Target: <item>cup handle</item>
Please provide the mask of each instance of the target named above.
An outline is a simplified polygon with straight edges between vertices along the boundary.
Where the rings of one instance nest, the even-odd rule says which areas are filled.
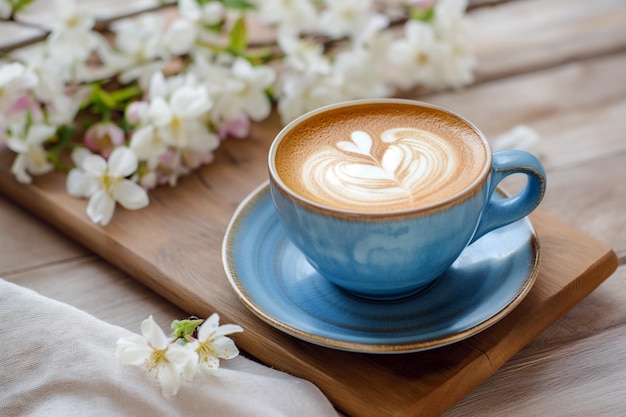
[[[530,214],[540,203],[545,193],[546,183],[546,177],[544,168],[539,160],[533,155],[527,152],[519,150],[507,150],[493,153],[493,159],[491,177],[488,193],[488,200],[484,209],[479,223],[470,243],[472,243],[487,233],[493,230],[518,220]],[[525,174],[528,178],[526,185],[520,192],[510,197],[504,198],[500,197],[495,191],[498,185],[504,178],[517,173]]]

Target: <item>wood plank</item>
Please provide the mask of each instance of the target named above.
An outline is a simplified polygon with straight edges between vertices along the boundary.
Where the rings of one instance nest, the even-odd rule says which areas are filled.
[[[625,49],[626,43],[626,4],[621,0],[599,0],[594,2],[562,0],[531,0],[502,3],[495,6],[478,9],[470,15],[475,31],[475,47],[479,63],[476,74],[477,81],[503,77],[561,64],[569,61]]]
[[[548,173],[548,185],[546,194],[543,201],[540,205],[541,209],[558,216],[562,220],[608,244],[621,256],[626,255],[626,209],[626,181],[626,151],[584,164],[579,164],[562,169],[556,169]]]
[[[626,65],[626,53],[622,52],[592,60],[576,62],[545,70],[480,84],[459,91],[422,96],[420,99],[446,107],[469,119],[491,139],[520,124],[526,124],[537,130],[545,140],[539,149],[543,154],[553,160],[558,156],[564,159],[576,159],[579,155],[595,152],[600,148],[609,151],[623,149],[624,144],[622,111],[626,94],[626,83],[623,76]],[[587,135],[591,140],[580,140]]]
[[[622,324],[581,339],[576,339],[555,349],[548,351],[537,351],[527,354],[523,351],[513,358],[492,377],[443,415],[443,417],[458,417],[479,414],[483,417],[496,417],[514,415],[565,417],[570,416],[621,416],[626,408],[626,398],[623,394],[623,382],[626,378],[626,369],[623,365],[623,347],[626,343],[626,325]],[[617,277],[611,278],[623,282],[626,277],[623,267]],[[592,316],[583,321],[593,320]]]
[[[183,180],[176,189],[161,188],[154,193],[152,205],[141,214],[120,210],[113,223],[104,229],[89,223],[84,213],[85,202],[71,198],[65,193],[63,176],[56,174],[37,179],[32,188],[15,183],[8,172],[11,157],[0,153],[0,189],[9,195],[186,310],[201,315],[219,311],[227,321],[241,323],[247,330],[237,340],[241,347],[264,362],[313,381],[342,409],[356,415],[390,415],[403,412],[438,413],[466,394],[476,384],[485,379],[529,340],[588,293],[608,275],[617,262],[608,248],[564,226],[568,232],[561,236],[561,223],[551,218],[538,217],[538,228],[546,256],[542,269],[548,272],[527,299],[540,305],[535,309],[532,304],[528,310],[533,325],[529,328],[524,316],[511,315],[503,325],[461,344],[419,354],[390,357],[349,354],[313,346],[286,336],[266,326],[244,309],[234,295],[221,271],[220,246],[225,226],[239,201],[266,176],[265,157],[270,140],[279,129],[277,117],[273,114],[273,119],[255,126],[250,141],[228,142],[218,153],[216,163]],[[511,328],[522,328],[521,332],[510,332]],[[566,257],[553,259],[554,253]],[[392,392],[382,387],[394,387]]]
[[[559,350],[561,346],[568,345],[580,340],[602,334],[610,329],[626,326],[626,311],[623,307],[626,299],[626,287],[624,283],[626,279],[626,265],[621,265],[616,272],[588,296],[520,352],[517,356],[528,357],[540,355],[544,352],[551,352]]]
[[[70,259],[75,259],[88,256],[91,252],[66,236],[50,233],[51,227],[0,195],[0,228],[4,237],[14,237],[0,239],[0,277],[5,276],[14,272],[26,270],[64,261]]]
[[[37,180],[31,188],[16,184],[8,171],[12,155],[0,154],[0,190],[103,256],[188,311],[203,315],[218,310],[226,320],[242,324],[247,330],[237,338],[238,344],[264,362],[312,380],[341,408],[355,415],[437,414],[490,375],[515,352],[600,283],[616,267],[616,260],[609,248],[586,235],[541,212],[532,217],[540,235],[544,256],[540,278],[532,292],[519,309],[496,326],[470,340],[441,349],[412,355],[380,356],[350,354],[313,346],[286,336],[264,325],[244,309],[231,291],[221,270],[220,245],[225,225],[238,202],[267,175],[264,161],[269,141],[279,128],[275,118],[255,126],[251,140],[243,142],[229,142],[219,151],[216,163],[183,180],[177,189],[159,189],[152,195],[152,205],[140,214],[120,210],[112,224],[105,229],[90,224],[84,215],[85,202],[66,196],[62,175],[54,174]],[[530,93],[522,97],[529,115],[533,104]],[[584,93],[575,91],[569,99],[583,102]],[[471,104],[477,108],[487,101],[487,95]],[[579,108],[573,104],[558,114]]]
[[[164,327],[171,319],[181,317],[181,313],[159,297],[154,298],[150,291],[132,281],[125,279],[124,275],[104,262],[92,259],[85,261],[68,263],[12,275],[9,280],[36,290],[47,296],[69,303],[111,323],[136,331],[138,319],[153,313],[156,320]],[[516,391],[515,399],[523,400],[510,415],[530,412],[532,404],[543,403],[545,408],[554,404],[546,396],[533,390],[518,390],[518,384],[526,384],[528,380],[535,381],[534,374],[523,372],[529,366],[520,366],[529,355],[540,355],[526,360],[532,365],[543,359],[546,344],[552,347],[580,338],[580,334],[592,334],[599,329],[615,326],[624,312],[621,307],[626,296],[626,287],[622,286],[624,268],[604,283],[563,318],[541,335],[532,344],[517,355],[497,373],[495,379],[491,378],[450,411],[451,415],[478,415],[490,415],[491,406],[484,407],[485,398],[504,398],[510,400],[508,393]],[[591,400],[584,415],[597,415],[597,410],[603,410],[607,403]],[[565,363],[559,369],[559,380],[552,382],[561,384],[564,378],[563,369],[578,369],[577,366]],[[59,235],[48,227],[35,221],[41,235]],[[606,385],[594,389],[597,398],[603,398],[606,392]],[[556,358],[562,362],[570,353],[566,347],[563,355]],[[567,380],[580,381],[580,375],[571,375]],[[508,386],[507,381],[515,381],[515,387]],[[602,351],[601,347],[596,350],[599,356]],[[551,412],[543,415],[560,415]],[[7,236],[17,239],[17,234]],[[550,353],[553,360],[557,353]],[[98,302],[93,302],[96,293]],[[564,411],[558,408],[549,410]],[[548,343],[541,341],[548,338]],[[514,371],[508,370],[513,366]]]
[[[39,179],[31,188],[15,183],[7,171],[8,164],[0,162],[0,188],[13,198],[187,311],[202,316],[218,310],[227,321],[241,324],[247,330],[236,339],[240,346],[263,362],[310,380],[320,387],[339,408],[353,415],[391,415],[404,412],[438,413],[466,394],[476,384],[485,379],[510,356],[599,284],[616,267],[616,259],[608,248],[552,219],[538,214],[533,219],[539,231],[544,255],[540,278],[529,298],[528,310],[532,312],[531,329],[513,334],[508,329],[518,325],[519,317],[513,314],[504,319],[502,327],[494,327],[467,342],[413,355],[377,356],[341,352],[315,346],[296,340],[268,327],[246,310],[239,302],[230,287],[222,269],[220,250],[223,233],[239,196],[245,188],[254,186],[265,171],[264,155],[277,125],[259,124],[249,142],[228,142],[214,164],[187,178],[176,189],[158,189],[151,205],[138,216],[132,212],[120,211],[112,224],[106,228],[95,226],[84,216],[84,202],[70,198],[65,192],[63,175],[53,174]],[[498,343],[503,337],[512,339]]]

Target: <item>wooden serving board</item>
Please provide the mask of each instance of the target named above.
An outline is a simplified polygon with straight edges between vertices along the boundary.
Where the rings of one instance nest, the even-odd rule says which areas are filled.
[[[238,300],[227,279],[221,262],[221,245],[226,226],[239,202],[267,177],[266,156],[270,142],[279,129],[279,121],[275,115],[264,123],[255,125],[250,140],[226,142],[217,153],[215,162],[186,178],[175,188],[161,188],[152,193],[150,207],[137,213],[118,208],[111,224],[105,228],[92,224],[85,214],[86,201],[67,196],[64,175],[54,174],[38,177],[31,187],[17,183],[9,172],[13,155],[6,151],[0,152],[0,192],[58,228],[191,314],[206,316],[215,311],[219,312],[224,323],[238,323],[246,329],[234,338],[245,353],[268,365],[312,381],[328,396],[338,409],[351,416],[435,416],[444,411],[492,374],[513,355],[543,330],[592,291],[617,268],[617,258],[610,248],[539,210],[530,217],[539,237],[542,260],[536,284],[520,306],[494,326],[467,340],[435,350],[410,354],[384,355],[349,353],[313,345],[284,334],[267,325],[247,310]]]

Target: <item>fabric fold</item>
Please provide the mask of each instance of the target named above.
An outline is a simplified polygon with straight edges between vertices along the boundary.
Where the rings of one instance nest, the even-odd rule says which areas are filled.
[[[309,382],[261,365],[241,356],[223,363],[217,375],[200,375],[191,383],[184,382],[177,396],[168,399],[163,397],[158,382],[141,367],[120,365],[115,355],[116,343],[119,338],[131,335],[130,331],[104,322],[71,306],[45,297],[33,291],[0,279],[0,416],[14,417],[31,416],[98,417],[117,416],[151,416],[288,417],[321,417],[338,415],[330,403],[317,387]]]

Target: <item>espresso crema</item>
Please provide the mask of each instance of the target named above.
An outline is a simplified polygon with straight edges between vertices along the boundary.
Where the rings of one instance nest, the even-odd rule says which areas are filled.
[[[461,192],[476,180],[483,170],[487,159],[486,149],[478,133],[463,121],[443,111],[411,104],[395,103],[375,103],[339,108],[320,113],[304,120],[287,133],[276,150],[275,161],[277,174],[290,189],[305,198],[329,207],[364,212],[379,212],[396,211],[422,207],[437,203]]]

